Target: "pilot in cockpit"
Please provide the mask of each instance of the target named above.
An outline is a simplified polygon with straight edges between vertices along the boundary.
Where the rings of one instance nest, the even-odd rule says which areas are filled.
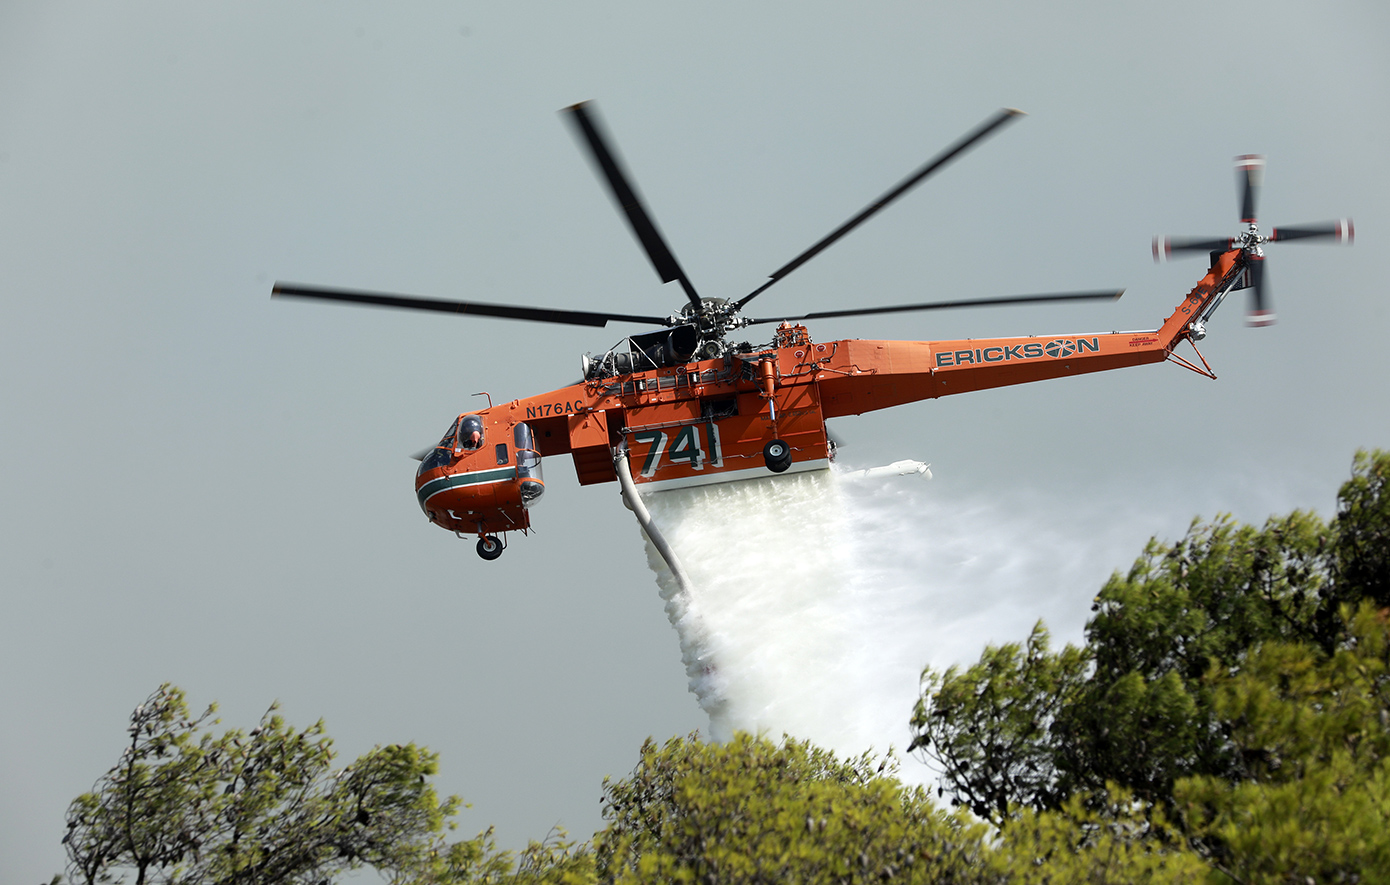
[[[460,421],[457,435],[459,448],[472,451],[481,448],[483,444],[483,423],[480,417],[475,415],[464,416]]]

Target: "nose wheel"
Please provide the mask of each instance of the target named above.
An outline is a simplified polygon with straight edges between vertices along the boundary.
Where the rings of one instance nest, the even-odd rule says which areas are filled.
[[[476,551],[479,557],[487,561],[495,560],[500,557],[505,548],[500,539],[494,535],[483,535],[478,541],[476,547]]]

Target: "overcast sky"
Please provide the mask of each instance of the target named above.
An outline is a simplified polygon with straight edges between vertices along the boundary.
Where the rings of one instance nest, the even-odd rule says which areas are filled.
[[[1329,514],[1356,447],[1390,447],[1383,248],[1390,183],[1390,12],[1383,2],[943,3],[468,4],[240,3],[7,3],[0,5],[0,631],[0,862],[6,881],[40,882],[62,868],[63,811],[119,756],[128,712],[164,680],[185,687],[195,705],[221,701],[224,726],[250,727],[274,698],[299,725],[324,717],[343,754],[414,739],[442,753],[441,789],[466,797],[465,832],[494,824],[513,847],[561,823],[585,838],[597,827],[601,778],[630,771],[641,742],[709,726],[693,698],[635,526],[612,485],[579,489],[564,458],[549,462],[535,532],[491,564],[419,514],[407,455],[436,439],[482,389],[499,401],[560,387],[577,377],[578,358],[638,329],[593,330],[271,301],[275,279],[577,309],[666,313],[684,300],[661,286],[555,111],[593,98],[673,249],[703,295],[735,298],[1002,105],[1029,113],[758,299],[759,315],[922,300],[1124,286],[1121,302],[816,322],[813,336],[916,339],[1155,328],[1203,273],[1201,260],[1152,265],[1152,234],[1229,236],[1238,232],[1233,155],[1269,156],[1260,216],[1267,227],[1353,216],[1357,245],[1272,245],[1268,273],[1279,325],[1246,330],[1240,302],[1223,308],[1202,347],[1221,379],[1212,382],[1170,364],[921,403],[838,423],[846,462],[866,467],[911,456],[932,462],[937,480],[858,532],[887,532],[926,551],[946,535],[1017,553],[1021,568],[1007,573],[932,566],[955,611],[986,598],[996,612],[945,638],[924,628],[918,665],[1021,637],[1039,616],[1074,640],[1103,576],[1131,561],[1151,534],[1178,537],[1193,516],[1229,511],[1248,521],[1301,506]],[[1079,564],[1055,555],[1067,543],[1087,552]]]

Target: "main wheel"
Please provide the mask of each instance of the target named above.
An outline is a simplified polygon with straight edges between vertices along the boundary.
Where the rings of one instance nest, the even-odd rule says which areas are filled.
[[[484,560],[491,561],[496,559],[501,556],[504,548],[499,538],[494,535],[487,535],[479,539],[476,546],[476,552]]]
[[[792,464],[791,451],[786,442],[779,439],[774,439],[766,444],[763,450],[766,467],[773,472],[778,473],[786,471]]]

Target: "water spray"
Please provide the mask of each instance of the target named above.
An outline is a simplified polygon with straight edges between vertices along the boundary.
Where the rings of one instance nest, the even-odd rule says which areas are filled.
[[[884,466],[859,470],[846,471],[840,474],[847,481],[870,479],[889,478],[897,476],[919,476],[926,480],[932,479],[932,474],[928,463],[913,460],[900,460]]]
[[[917,482],[884,482],[893,477],[931,477],[926,463],[908,460],[865,470],[826,470],[639,494],[624,454],[614,461],[625,495],[648,540],[647,555],[670,621],[677,632],[690,689],[710,718],[709,737],[726,741],[736,731],[809,739],[843,754],[906,746],[912,738],[908,723],[922,668],[973,662],[986,644],[1019,640],[1040,617],[1052,624],[1058,641],[1070,640],[1065,624],[1081,625],[1095,588],[1147,530],[1111,513],[1070,513],[1077,523],[1058,524],[1051,499],[1002,501],[979,498],[942,499]],[[903,777],[929,779],[926,767],[907,766]]]

